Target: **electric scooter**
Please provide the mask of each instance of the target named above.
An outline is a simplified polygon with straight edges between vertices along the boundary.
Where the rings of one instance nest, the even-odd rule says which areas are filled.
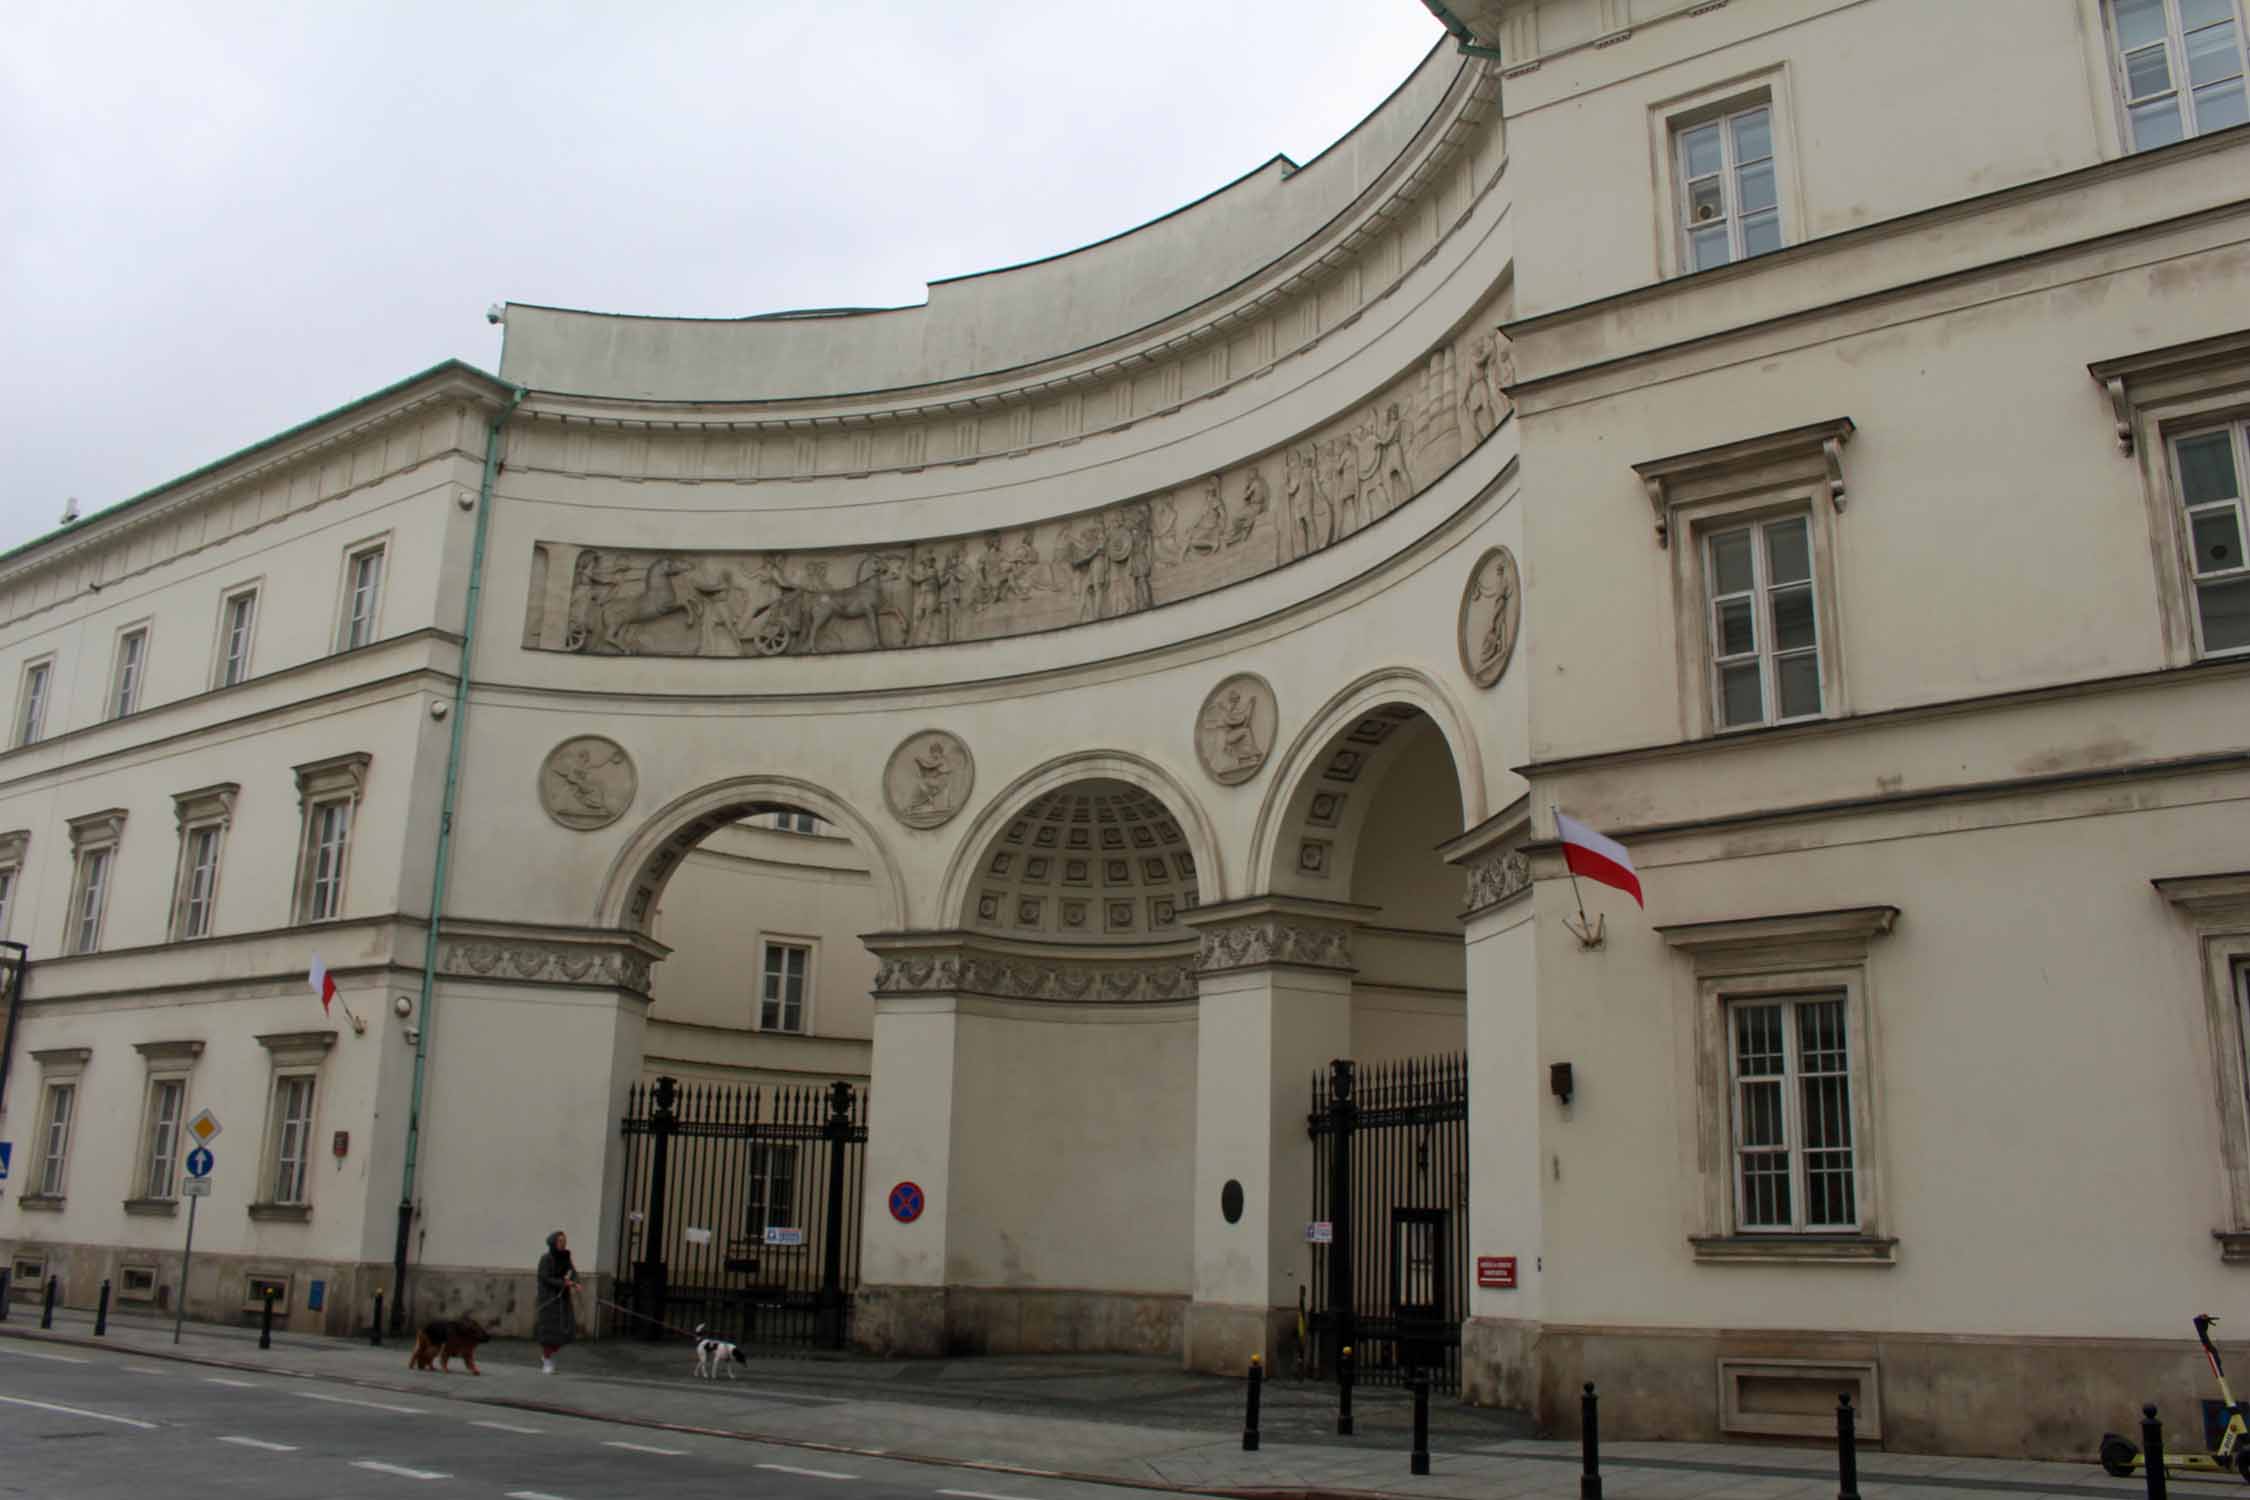
[[[2234,1472],[2250,1483],[2250,1422],[2246,1422],[2244,1407],[2233,1398],[2219,1353],[2211,1342],[2208,1331],[2219,1319],[2199,1314],[2192,1320],[2223,1399],[2203,1401],[2207,1452],[2167,1448],[2160,1458],[2165,1469],[2212,1472]],[[2107,1433],[2100,1440],[2099,1459],[2105,1471],[2114,1477],[2126,1478],[2143,1469],[2149,1458],[2137,1445],[2119,1434]]]

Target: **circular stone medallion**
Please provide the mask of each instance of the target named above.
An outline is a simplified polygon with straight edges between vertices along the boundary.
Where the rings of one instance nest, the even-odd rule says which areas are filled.
[[[1273,749],[1278,714],[1276,697],[1270,686],[1256,674],[1237,673],[1221,681],[1205,699],[1197,715],[1194,732],[1197,755],[1206,773],[1222,785],[1238,785],[1257,775]]]
[[[926,730],[907,737],[891,754],[884,773],[884,793],[889,810],[902,824],[919,829],[935,828],[949,821],[966,804],[974,784],[974,760],[963,739],[947,730]]]
[[[1521,586],[1516,560],[1505,545],[1488,549],[1478,560],[1467,582],[1460,607],[1458,643],[1462,668],[1479,688],[1490,688],[1500,679],[1510,662],[1519,631]]]
[[[581,831],[597,829],[614,822],[626,812],[637,793],[637,772],[625,749],[606,737],[588,735],[564,740],[548,753],[540,770],[538,791],[543,807],[555,821],[565,827]]]

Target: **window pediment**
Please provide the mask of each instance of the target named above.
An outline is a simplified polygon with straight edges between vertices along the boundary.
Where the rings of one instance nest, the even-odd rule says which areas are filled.
[[[191,791],[175,794],[176,820],[182,829],[195,825],[215,822],[224,825],[230,824],[235,802],[240,789],[238,783],[222,783]]]
[[[2237,385],[2250,384],[2250,328],[2204,339],[2091,363],[2086,368],[2109,395],[2117,440],[2123,453],[2134,453],[2143,409]]]
[[[2167,902],[2204,926],[2250,926],[2250,871],[2233,872],[2155,879],[2150,883]]]
[[[318,1063],[335,1044],[338,1034],[334,1029],[264,1034],[256,1036],[258,1043],[269,1051],[273,1065],[280,1067],[307,1066]]]
[[[31,835],[28,830],[16,830],[0,834],[0,867],[20,866],[26,858]]]
[[[115,844],[121,840],[122,831],[128,817],[127,809],[113,808],[70,819],[66,822],[73,850]]]
[[[1850,417],[1837,418],[1632,465],[1653,509],[1658,546],[1669,546],[1675,511],[1771,491],[1818,487],[1838,512],[1844,510],[1846,493],[1841,450],[1856,429]]]
[[[201,1039],[141,1042],[134,1044],[136,1051],[153,1064],[191,1062],[202,1054],[207,1044]]]
[[[359,797],[363,795],[366,776],[372,757],[368,752],[353,752],[297,765],[293,770],[302,802],[341,796]]]
[[[1656,930],[1671,948],[1690,955],[1699,978],[1778,968],[1789,969],[1864,963],[1872,938],[1890,933],[1901,910],[1893,905],[1877,905],[1824,911],[1657,926]]]

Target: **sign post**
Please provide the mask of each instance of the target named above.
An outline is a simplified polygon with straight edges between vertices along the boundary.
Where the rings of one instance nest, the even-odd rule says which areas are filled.
[[[180,1340],[192,1264],[192,1246],[199,1199],[210,1192],[210,1175],[216,1160],[208,1145],[222,1129],[212,1110],[205,1109],[188,1123],[187,1132],[198,1144],[187,1153],[185,1164],[187,1175],[182,1187],[190,1205],[176,1309],[173,1342],[177,1345]]]

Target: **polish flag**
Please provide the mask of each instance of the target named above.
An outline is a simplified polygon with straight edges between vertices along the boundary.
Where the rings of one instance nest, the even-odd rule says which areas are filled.
[[[311,990],[320,998],[325,1014],[338,993],[337,985],[322,961],[314,957],[308,977]]]
[[[1623,845],[1556,810],[1555,817],[1567,867],[1572,873],[1626,892],[1645,909],[1641,886],[1629,854]]]

